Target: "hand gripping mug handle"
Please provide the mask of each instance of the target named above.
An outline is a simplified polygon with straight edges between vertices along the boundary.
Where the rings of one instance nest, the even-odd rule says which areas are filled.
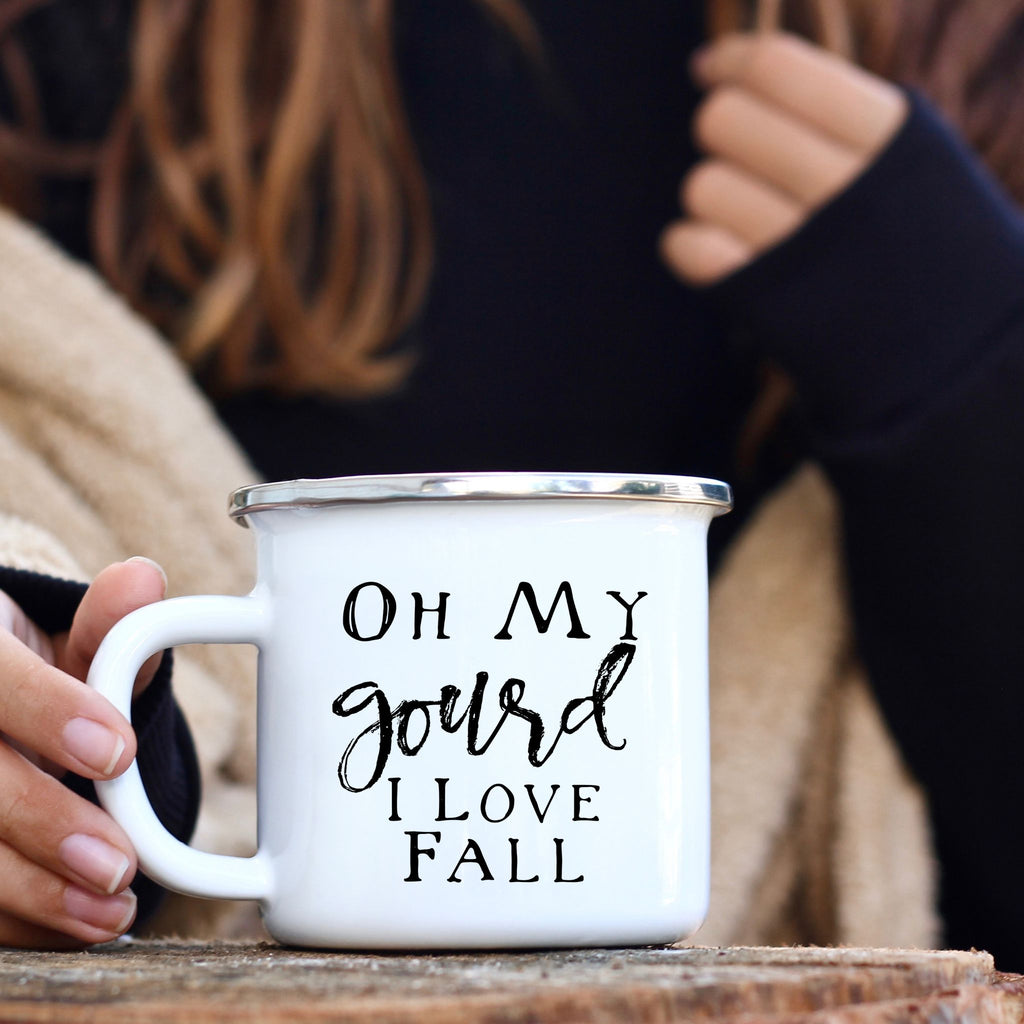
[[[247,597],[211,596],[189,596],[170,599],[137,609],[115,624],[103,640],[93,660],[87,683],[107,698],[128,719],[135,676],[145,661],[154,653],[181,644],[229,642],[261,644],[269,623],[270,611],[266,599],[255,594]],[[271,896],[272,878],[269,862],[261,852],[250,858],[212,854],[195,850],[172,836],[160,823],[146,795],[136,761],[119,778],[95,783],[100,802],[125,831],[135,847],[141,869],[158,883],[177,891],[200,897],[228,899],[267,899]]]

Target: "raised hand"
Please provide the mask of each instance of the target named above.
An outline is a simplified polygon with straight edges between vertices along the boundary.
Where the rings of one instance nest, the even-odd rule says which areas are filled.
[[[692,62],[692,75],[709,93],[695,115],[693,129],[699,146],[709,155],[686,175],[679,190],[684,218],[669,225],[661,237],[661,252],[668,266],[687,283],[706,286],[743,267],[755,257],[798,229],[815,209],[828,201],[863,171],[895,133],[907,113],[907,99],[898,88],[844,60],[794,36],[778,33],[728,35],[698,51]]]

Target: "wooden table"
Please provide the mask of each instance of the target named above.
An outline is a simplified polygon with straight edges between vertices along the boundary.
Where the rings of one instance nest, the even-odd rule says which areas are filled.
[[[441,955],[373,955],[291,950],[268,944],[133,942],[107,945],[80,954],[0,951],[0,1022],[145,1022],[255,1022],[301,1024],[314,1021],[385,1024],[544,1024],[548,1022],[704,1022],[800,1024],[950,1024],[955,1021],[1008,1024],[1024,1020],[1024,978],[996,974],[986,953],[799,948],[647,949]]]

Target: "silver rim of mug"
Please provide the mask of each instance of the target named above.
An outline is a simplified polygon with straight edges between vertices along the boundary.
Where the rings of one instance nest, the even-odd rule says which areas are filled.
[[[237,489],[229,498],[229,515],[245,525],[245,517],[253,512],[287,508],[311,508],[336,505],[417,501],[507,501],[537,499],[607,499],[673,502],[712,506],[715,517],[729,511],[734,503],[730,486],[720,481],[701,477],[602,473],[471,472],[467,473],[400,474],[307,479],[254,484]]]

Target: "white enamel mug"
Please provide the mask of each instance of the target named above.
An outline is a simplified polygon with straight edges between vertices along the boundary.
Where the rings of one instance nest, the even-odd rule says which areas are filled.
[[[194,851],[165,832],[147,801],[137,767],[98,787],[101,801],[132,839],[143,871],[169,888],[201,897],[257,899],[269,932],[282,943],[337,948],[494,948],[653,944],[678,940],[696,930],[705,914],[709,881],[709,784],[706,533],[711,519],[732,506],[727,484],[687,477],[548,474],[447,474],[340,478],[254,485],[233,494],[230,513],[252,528],[257,547],[258,581],[250,596],[184,596],[139,609],[114,626],[94,659],[88,682],[128,715],[135,672],[152,653],[181,643],[238,642],[258,645],[258,853],[249,859]]]

